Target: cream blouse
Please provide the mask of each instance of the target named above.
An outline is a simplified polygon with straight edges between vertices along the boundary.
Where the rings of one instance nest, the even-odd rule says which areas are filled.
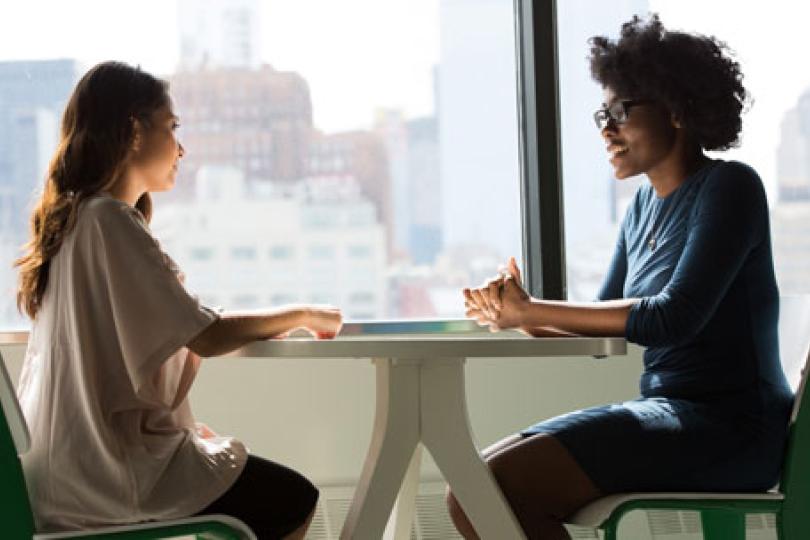
[[[246,448],[235,439],[198,434],[187,396],[200,364],[200,358],[184,346],[218,317],[185,291],[177,266],[163,253],[138,211],[106,194],[83,202],[75,225],[51,263],[47,288],[31,332],[17,393],[32,436],[31,450],[21,458],[38,531],[43,532],[186,516],[196,513],[222,495],[236,480],[246,461]]]

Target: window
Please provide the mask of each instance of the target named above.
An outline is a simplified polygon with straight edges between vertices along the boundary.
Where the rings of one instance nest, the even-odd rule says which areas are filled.
[[[694,17],[689,8],[699,6],[695,1],[686,2],[683,7],[659,0],[651,5],[660,12],[663,20],[675,27],[687,27],[703,33],[716,35],[736,51],[744,76],[744,83],[754,101],[743,118],[742,145],[723,157],[747,163],[759,173],[767,190],[770,208],[775,270],[781,294],[810,294],[810,281],[807,270],[810,266],[810,237],[807,232],[810,221],[810,80],[806,76],[806,69],[786,59],[802,55],[809,48],[803,38],[805,31],[802,23],[810,14],[810,7],[804,4],[781,0],[770,3],[768,9],[724,0],[700,4],[701,18]],[[786,61],[778,60],[783,54]]]
[[[353,304],[358,304],[371,303],[375,301],[374,295],[368,292],[364,291],[360,291],[349,294],[349,301]]]
[[[634,13],[647,14],[647,0],[630,1],[618,5],[586,0],[558,3],[558,16],[562,166],[565,216],[567,289],[568,298],[575,300],[591,300],[595,298],[610,261],[624,209],[641,179],[634,179],[619,183],[613,177],[601,137],[592,120],[592,112],[602,103],[602,91],[598,84],[592,81],[586,57],[589,51],[587,41],[593,35],[617,36],[621,23],[631,18]]]
[[[250,294],[240,294],[234,296],[231,303],[236,308],[253,308],[258,307],[258,296]]]
[[[315,261],[321,261],[333,259],[335,251],[333,246],[327,245],[313,245],[309,247],[308,252],[309,258]]]
[[[188,287],[202,298],[220,297],[226,310],[253,293],[263,300],[288,291],[303,299],[317,292],[306,275],[309,263],[329,262],[337,298],[347,298],[357,287],[356,273],[372,272],[363,292],[377,299],[363,314],[369,318],[463,317],[460,287],[480,283],[511,255],[522,254],[514,5],[504,0],[279,1],[257,0],[240,4],[238,16],[228,10],[228,1],[151,0],[113,5],[101,0],[83,0],[78,6],[34,0],[15,7],[13,17],[0,18],[0,225],[0,326],[27,324],[14,309],[15,272],[8,267],[27,235],[27,205],[43,177],[58,138],[58,125],[65,101],[79,77],[93,64],[114,57],[168,79],[187,150],[174,191],[156,197],[153,230],[164,248],[188,274]],[[269,264],[294,260],[303,278],[291,284],[286,274],[270,271]],[[231,267],[236,260],[264,279],[249,279]],[[230,248],[248,238],[256,252]],[[334,253],[309,245],[334,245]]]
[[[658,12],[666,28],[715,35],[735,51],[744,75],[744,83],[754,101],[743,117],[742,145],[738,148],[712,156],[742,161],[752,166],[763,179],[769,197],[776,274],[781,294],[810,293],[807,269],[810,265],[810,243],[806,224],[810,222],[810,83],[803,69],[797,69],[795,62],[778,60],[774,55],[790,57],[805,50],[803,23],[810,13],[805,5],[782,0],[770,3],[767,9],[756,3],[750,5],[729,0],[706,2],[694,0],[629,0],[619,3],[607,3],[594,0],[557,1],[558,15],[562,148],[568,297],[577,300],[588,300],[595,297],[611,257],[619,225],[629,202],[643,178],[618,182],[613,177],[600,136],[590,116],[602,101],[601,89],[591,80],[586,58],[588,52],[587,39],[595,34],[617,37],[621,23],[630,19],[634,13]]]
[[[295,250],[294,246],[290,245],[277,245],[271,247],[269,251],[269,257],[274,260],[288,260],[293,258],[295,254]]]
[[[232,259],[242,261],[252,261],[256,259],[256,248],[249,246],[236,246],[231,249],[231,255]]]
[[[629,201],[642,178],[619,182],[613,179],[598,132],[594,129],[590,114],[601,102],[601,90],[590,78],[587,64],[583,59],[588,53],[586,38],[596,34],[616,36],[621,24],[635,13],[657,12],[667,28],[688,30],[716,36],[727,43],[735,53],[745,75],[744,83],[755,101],[743,118],[742,145],[731,151],[717,153],[715,157],[739,160],[751,165],[761,175],[769,196],[776,275],[781,294],[810,293],[807,269],[810,265],[810,142],[810,83],[805,69],[797,68],[796,63],[773,61],[797,48],[808,8],[795,3],[775,2],[765,11],[759,4],[745,5],[729,1],[706,2],[690,1],[636,0],[617,5],[591,0],[558,2],[563,162],[565,184],[567,281],[569,298],[580,300],[590,299],[595,296],[611,256],[619,224]]]
[[[372,248],[367,245],[350,245],[347,250],[348,252],[348,256],[352,258],[360,258],[358,259],[369,258],[372,254]]]
[[[333,305],[337,303],[334,293],[322,292],[319,293],[314,293],[309,296],[309,302],[316,304],[328,304]]]
[[[269,300],[272,305],[280,305],[297,302],[297,298],[294,294],[281,293],[277,293],[273,295],[272,294]]]
[[[207,261],[211,260],[214,254],[214,249],[207,247],[194,247],[190,249],[190,256],[191,260],[196,261]]]

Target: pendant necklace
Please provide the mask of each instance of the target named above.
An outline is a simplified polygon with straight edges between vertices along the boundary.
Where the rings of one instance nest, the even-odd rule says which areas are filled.
[[[648,238],[647,245],[651,251],[655,249],[657,245],[657,237],[661,232],[663,226],[672,210],[675,205],[675,201],[673,200],[667,210],[660,222],[656,225],[657,218],[660,213],[660,206],[650,227],[650,231],[648,234]],[[666,203],[665,200],[662,205]]]

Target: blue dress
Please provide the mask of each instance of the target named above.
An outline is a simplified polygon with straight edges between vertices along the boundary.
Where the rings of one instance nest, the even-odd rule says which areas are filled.
[[[777,331],[779,300],[773,267],[767,202],[761,180],[754,170],[739,162],[711,161],[685,180],[672,194],[660,199],[650,185],[641,186],[628,209],[599,299],[637,298],[641,301],[632,308],[626,325],[626,339],[646,347],[639,399],[567,413],[523,430],[524,437],[541,432],[553,435],[563,444],[603,493],[634,491],[754,491],[770,489],[778,482],[793,396],[780,365]]]

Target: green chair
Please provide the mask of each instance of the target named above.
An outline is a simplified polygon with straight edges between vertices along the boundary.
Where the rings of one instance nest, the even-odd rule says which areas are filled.
[[[746,514],[775,514],[779,540],[810,540],[810,399],[804,400],[810,349],[810,296],[794,296],[781,298],[779,331],[780,341],[780,354],[785,371],[796,392],[796,399],[791,419],[789,440],[784,460],[780,484],[773,490],[763,493],[637,493],[615,494],[597,500],[582,508],[567,520],[571,525],[603,529],[605,540],[617,540],[618,525],[623,516],[631,511],[653,509],[698,511],[700,515],[705,540],[744,540],[746,536],[745,521]]]
[[[19,456],[24,454],[30,446],[30,436],[3,359],[0,354],[0,442],[0,519],[0,537],[4,540],[45,540],[71,538],[113,539],[120,540],[141,540],[192,536],[208,540],[256,540],[256,536],[244,523],[233,517],[222,515],[212,515],[167,521],[153,522],[76,532],[36,534],[32,512],[28,498],[23,472]]]

